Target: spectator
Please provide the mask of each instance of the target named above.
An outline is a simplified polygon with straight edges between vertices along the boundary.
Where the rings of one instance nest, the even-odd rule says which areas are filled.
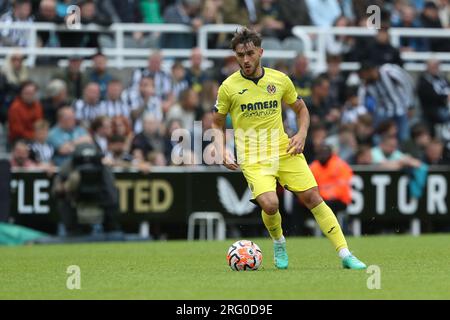
[[[105,116],[99,116],[92,121],[90,128],[92,139],[97,148],[100,150],[103,155],[106,155],[108,151],[108,141],[112,134],[111,119]]]
[[[34,125],[34,138],[30,144],[29,147],[31,151],[32,157],[31,157],[35,162],[39,164],[43,164],[52,165],[52,160],[54,153],[54,148],[47,142],[49,129],[49,122],[45,120],[37,120]]]
[[[194,121],[200,120],[203,113],[200,104],[199,96],[197,92],[191,88],[189,88],[182,92],[180,99],[180,103],[173,106],[167,115],[167,121],[170,121],[172,119],[180,119],[182,122],[183,128],[193,132],[194,125]]]
[[[318,149],[319,151],[320,146],[324,144],[328,133],[324,125],[320,123],[314,124],[310,127],[309,132],[305,146],[304,154],[309,163],[311,163],[316,160]]]
[[[312,21],[313,25],[321,27],[331,27],[336,19],[343,14],[337,0],[324,0],[320,1],[314,0],[305,0],[308,7],[308,11]]]
[[[386,26],[382,26],[382,27],[378,32],[374,40],[371,41],[367,46],[366,50],[361,50],[361,52],[358,61],[370,61],[374,65],[379,66],[387,63],[394,64],[401,66],[403,65],[403,61],[401,59],[399,50],[393,47],[390,43],[388,29]]]
[[[1,15],[11,9],[11,2],[9,1],[3,1],[1,2],[0,3],[0,15]]]
[[[305,100],[305,102],[308,107],[310,114],[311,120],[311,124],[316,124],[321,123],[325,124],[328,131],[332,130],[333,131],[337,130],[337,122],[341,116],[339,110],[333,107],[329,97],[330,91],[330,83],[328,79],[324,76],[320,76],[313,81],[312,88],[312,94],[310,98]]]
[[[129,90],[132,95],[138,96],[139,92],[140,82],[142,78],[146,77],[150,77],[154,79],[155,95],[159,97],[162,101],[162,107],[164,112],[168,111],[174,102],[174,97],[172,93],[171,80],[170,75],[163,71],[161,67],[163,58],[160,52],[156,51],[149,56],[147,68],[138,69],[133,72],[132,79],[131,87]]]
[[[84,90],[83,99],[76,100],[74,104],[74,109],[76,114],[76,118],[85,128],[89,128],[89,123],[101,114],[100,88],[98,84],[94,82],[89,82]]]
[[[223,59],[223,65],[220,66],[217,71],[216,77],[217,83],[221,83],[229,76],[240,69],[239,65],[237,62],[236,58],[233,56],[228,56]]]
[[[421,26],[420,22],[417,18],[416,10],[412,5],[407,5],[402,7],[401,16],[401,20],[398,24],[394,24],[393,27],[406,28],[420,28]],[[414,51],[425,51],[425,46],[424,42],[422,38],[410,37],[404,37],[400,39],[401,52]]]
[[[125,138],[126,150],[130,151],[132,139],[134,138],[134,137],[129,118],[122,116],[115,116],[111,119],[112,129],[112,135],[117,135],[122,136]]]
[[[417,86],[418,95],[422,109],[423,114],[427,122],[434,127],[435,124],[442,124],[450,121],[450,111],[448,107],[450,104],[450,83],[440,71],[440,62],[436,60],[429,60],[427,63],[427,68],[425,72],[420,75]]]
[[[111,74],[107,70],[107,57],[103,54],[101,52],[97,52],[92,58],[93,66],[92,70],[89,75],[89,82],[94,82],[98,84],[100,88],[100,94],[101,100],[104,100],[106,96],[108,84],[113,78]]]
[[[172,66],[172,92],[177,102],[181,93],[181,92],[188,88],[190,86],[186,76],[186,69],[185,69],[180,61],[176,61]]]
[[[312,91],[311,92],[312,87],[313,79],[312,75],[309,70],[309,61],[307,57],[302,55],[298,55],[293,62],[290,77],[296,88],[298,95],[304,99],[310,98]]]
[[[319,192],[321,196],[327,203],[334,212],[340,212],[345,211],[347,207],[351,202],[352,198],[351,193],[351,180],[353,176],[353,172],[349,165],[336,154],[332,152],[331,146],[323,145],[318,149],[317,160],[313,161],[310,167],[319,187]]]
[[[368,112],[365,106],[360,103],[358,95],[358,88],[353,87],[348,89],[347,99],[344,105],[342,115],[341,122],[344,124],[354,124],[358,121],[358,117]]]
[[[349,61],[352,59],[349,59],[354,49],[355,41],[353,37],[345,35],[330,35],[327,39],[327,51],[329,55],[336,56],[343,56],[345,61]],[[349,27],[351,24],[350,20],[344,16],[339,16],[333,24],[334,27],[340,28]]]
[[[204,0],[201,12],[201,18],[204,24],[224,24],[223,8],[224,4],[224,0]],[[207,41],[208,48],[223,48],[227,47],[228,43],[226,42],[227,38],[225,33],[209,33]]]
[[[274,0],[260,0],[257,4],[257,13],[258,19],[256,27],[255,25],[255,30],[261,33],[265,37],[272,37],[280,39],[283,39],[290,33],[285,31],[285,25],[282,14],[281,9],[278,2]]]
[[[98,48],[99,46],[98,38],[100,33],[94,32],[81,31],[83,32],[60,32],[60,42],[62,47],[79,47]],[[98,10],[96,4],[94,0],[81,0],[78,4],[80,7],[80,13],[81,17],[80,21],[82,25],[95,24],[99,26],[106,27],[110,26],[112,22],[111,18],[107,15]]]
[[[197,32],[199,28],[204,24],[200,16],[201,4],[201,0],[181,0],[176,4],[172,5],[165,9],[163,18],[166,23],[179,24],[183,24],[191,26],[193,28],[193,32]],[[196,43],[196,39],[194,34],[173,34],[164,35],[162,41],[162,47],[167,48],[190,48],[194,47]]]
[[[31,15],[31,0],[15,0],[11,10],[7,12],[0,17],[0,23],[4,23],[11,24],[15,22],[20,22],[32,24],[33,18]],[[0,46],[13,47],[15,46],[20,47],[24,47],[28,46],[29,36],[29,31],[25,29],[20,29],[6,28],[0,31]]]
[[[43,109],[44,117],[50,123],[50,127],[56,124],[57,113],[60,108],[64,106],[69,104],[67,92],[67,88],[66,83],[62,80],[58,79],[54,79],[47,85],[46,92],[46,98],[42,100]]]
[[[311,25],[311,20],[309,15],[307,6],[305,0],[279,0],[278,3],[281,12],[282,18],[285,24],[285,29],[289,31],[295,26],[302,25]]]
[[[256,1],[254,0],[225,0],[226,4],[223,8],[224,19],[224,23],[228,24],[251,25],[255,24],[257,20]]]
[[[111,0],[111,5],[113,9],[113,18],[114,22],[131,23],[142,23],[143,19],[142,15],[146,13],[141,12],[141,3],[144,1],[136,0],[130,0],[126,1],[120,0]]]
[[[58,117],[57,124],[51,128],[48,138],[48,143],[54,148],[55,152],[53,162],[54,160],[55,165],[59,166],[71,156],[74,151],[76,146],[85,143],[92,143],[92,140],[86,130],[82,127],[76,125],[75,111],[69,106],[64,106],[58,112]]]
[[[70,5],[72,5],[73,0],[58,0],[56,5],[56,9],[57,15],[61,18],[65,18],[67,15],[67,10]]]
[[[372,159],[372,155],[371,146],[369,145],[360,145],[357,151],[356,155],[356,159],[355,164],[358,165],[370,165],[373,163]]]
[[[429,165],[446,165],[450,164],[449,160],[444,158],[444,146],[442,142],[437,139],[433,139],[426,145],[425,149],[424,162]]]
[[[409,155],[402,153],[398,148],[398,141],[396,137],[391,135],[384,135],[381,140],[380,144],[372,149],[372,163],[380,166],[386,169],[399,170],[405,168],[418,168],[421,166],[421,162],[417,159],[414,158]]]
[[[167,162],[164,155],[165,153],[165,144],[164,139],[161,133],[161,129],[160,122],[151,114],[144,115],[143,124],[143,131],[136,135],[133,140],[131,148],[132,156],[138,161],[144,161],[149,162],[153,165],[161,166],[165,166]]]
[[[411,129],[411,139],[407,140],[401,147],[401,150],[406,153],[409,154],[415,158],[420,159],[425,159],[425,150],[427,146],[431,142],[432,138],[427,126],[421,123],[419,123],[414,125]]]
[[[22,140],[17,140],[14,144],[12,149],[11,160],[10,162],[13,169],[36,169],[40,166],[30,158],[30,150],[26,142]]]
[[[172,140],[172,136],[175,131],[179,129],[182,129],[182,124],[181,120],[177,119],[173,119],[169,120],[167,124],[164,136],[165,152],[165,156],[168,160],[168,164],[173,164],[172,161],[172,153],[173,149],[182,142],[182,138],[181,137],[179,141],[176,141]]]
[[[363,81],[361,95],[366,103],[367,96],[371,97],[375,102],[374,117],[375,115],[375,126],[385,120],[389,119],[394,120],[399,131],[398,136],[401,142],[405,141],[409,135],[409,126],[408,113],[414,104],[414,87],[410,75],[403,69],[397,65],[389,64],[385,64],[380,67],[376,67],[370,64],[364,64],[360,70],[360,76]]]
[[[345,102],[346,86],[346,80],[345,76],[341,71],[341,56],[331,55],[327,55],[327,69],[323,76],[327,78],[330,83],[329,98],[333,105],[333,107],[340,109]]]
[[[88,79],[84,72],[81,71],[81,64],[84,59],[80,56],[75,55],[70,57],[69,58],[68,68],[61,72],[54,75],[53,78],[64,80],[66,84],[68,89],[68,97],[69,101],[71,101],[82,98],[83,90],[88,83]]]
[[[186,72],[186,78],[189,84],[189,86],[199,93],[201,93],[203,84],[210,79],[208,75],[207,72],[202,69],[202,63],[203,59],[201,49],[199,48],[193,48],[190,59],[190,68]]]
[[[360,116],[359,115],[355,128],[355,133],[358,144],[362,144],[372,146],[374,142],[373,139],[374,132],[373,119],[371,115],[369,114],[365,114]]]
[[[424,9],[421,15],[421,23],[424,28],[431,28],[442,29],[443,27],[440,19],[437,5],[433,2],[426,2]],[[450,51],[450,46],[447,38],[432,38],[430,39],[423,39],[424,42],[426,42],[426,46],[428,51],[439,52],[446,51]]]
[[[203,111],[207,112],[211,111],[214,107],[216,102],[218,90],[219,86],[217,82],[213,80],[208,80],[210,81],[205,82],[203,86],[203,88],[200,94],[200,98]]]
[[[36,22],[44,22],[58,24],[58,25],[64,23],[64,19],[57,15],[56,6],[56,0],[42,0],[39,5],[39,11],[36,16],[35,19]],[[39,46],[44,47],[60,47],[59,37],[59,33],[52,31],[39,31],[38,34],[39,42],[40,42]]]
[[[19,139],[24,139],[31,140],[34,136],[34,123],[38,120],[43,118],[43,111],[42,106],[37,97],[37,93],[38,89],[36,84],[30,81],[26,81],[21,85],[19,96],[14,99],[8,112],[9,135],[10,144]]]
[[[444,28],[446,28],[450,27],[450,1],[448,0],[436,0],[438,7],[439,12],[439,16],[441,23]]]
[[[1,94],[3,94],[3,103],[6,108],[8,108],[12,101],[19,92],[22,83],[29,80],[29,71],[24,62],[24,58],[22,54],[18,51],[14,51],[12,54],[8,55],[2,69],[3,83],[3,89]]]
[[[355,134],[353,130],[352,126],[346,125],[342,125],[339,129],[338,134],[333,136],[329,136],[326,140],[326,144],[335,146],[334,149],[335,153],[343,160],[348,163],[354,163],[358,145]]]
[[[163,120],[164,116],[163,108],[161,99],[156,95],[155,88],[155,82],[154,78],[150,77],[143,77],[140,81],[138,95],[134,96],[131,91],[127,93],[126,100],[131,108],[131,117],[133,120],[133,131],[136,133],[141,132],[143,128],[142,123],[143,117],[148,114],[152,114],[160,123]]]
[[[162,18],[162,12],[164,12],[166,6],[171,5],[176,1],[174,0],[150,0],[148,1],[140,1],[140,10],[143,17],[143,22],[148,23],[162,23],[164,22]]]
[[[144,161],[140,161],[136,159],[133,159],[133,157],[128,151],[126,145],[126,141],[125,137],[118,135],[114,135],[110,137],[108,144],[108,153],[104,159],[104,163],[114,168],[125,169],[133,169],[142,171],[146,173],[150,171],[151,167],[150,163]]]
[[[107,89],[106,99],[101,102],[100,110],[100,115],[104,115],[109,117],[120,116],[124,116],[128,118],[130,115],[130,107],[126,101],[122,98],[124,93],[123,86],[121,81],[113,78],[108,84]]]

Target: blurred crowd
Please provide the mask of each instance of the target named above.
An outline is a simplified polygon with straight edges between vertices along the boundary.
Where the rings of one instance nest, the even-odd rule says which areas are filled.
[[[376,36],[370,38],[332,37],[327,40],[327,66],[324,72],[311,71],[309,59],[301,54],[291,61],[265,61],[266,65],[288,74],[307,105],[311,115],[311,126],[305,151],[308,161],[313,162],[324,143],[332,146],[335,154],[348,163],[363,165],[373,164],[392,169],[418,167],[422,164],[450,164],[450,87],[448,76],[440,70],[440,61],[428,60],[426,70],[415,77],[404,71],[400,51],[448,51],[450,40],[415,38],[401,39],[401,46],[397,49],[390,44],[388,32],[390,27],[410,27],[449,28],[450,4],[447,0],[427,1],[417,0],[377,1],[242,0],[118,1],[95,1],[15,0],[12,4],[5,0],[0,4],[1,21],[42,21],[62,23],[68,6],[74,2],[81,7],[81,22],[107,26],[114,22],[158,23],[162,22],[190,24],[196,29],[205,24],[236,23],[252,26],[265,36],[283,43],[291,39],[290,28],[295,25],[340,26],[366,25],[366,7],[378,3],[382,9],[382,25]],[[39,32],[40,46],[83,47],[98,47],[98,52],[90,58],[93,66],[86,71],[81,68],[84,57],[69,56],[68,66],[55,72],[48,83],[37,83],[30,80],[31,71],[24,63],[24,56],[18,51],[8,56],[0,72],[0,118],[11,154],[11,162],[14,167],[37,168],[52,171],[70,157],[77,145],[88,142],[95,143],[104,155],[104,162],[114,167],[131,168],[147,172],[154,166],[174,165],[172,154],[190,158],[195,157],[194,151],[186,155],[171,138],[176,129],[187,129],[194,139],[194,121],[201,121],[203,131],[211,128],[212,112],[220,82],[240,68],[233,57],[215,60],[212,67],[205,68],[205,60],[193,37],[171,34],[158,39],[160,47],[193,48],[189,61],[173,61],[169,69],[163,67],[164,56],[157,51],[149,56],[147,67],[135,69],[127,81],[116,78],[108,67],[108,58],[102,52],[96,34],[84,33],[70,37],[60,32]],[[1,46],[27,46],[27,36],[21,30],[5,29],[0,36]],[[286,132],[291,135],[297,131],[295,114],[284,106],[283,113]],[[229,47],[229,36],[219,34],[209,38],[209,45],[216,48]],[[362,66],[358,72],[342,72],[340,66],[343,61],[360,61]],[[131,37],[137,43],[149,37],[137,31]]]
[[[95,24],[107,28],[114,22],[131,23],[166,23],[191,25],[194,31],[206,24],[237,24],[250,26],[258,31],[265,37],[284,42],[287,46],[292,39],[291,27],[299,25],[311,25],[323,27],[337,26],[341,27],[352,26],[366,26],[369,18],[367,11],[368,6],[376,5],[380,8],[385,26],[416,28],[448,28],[450,24],[450,4],[449,0],[266,0],[88,0],[2,0],[0,4],[0,22],[7,23],[18,21],[27,23],[44,22],[63,24],[67,20],[68,8],[72,5],[77,5],[80,9],[80,21],[82,25]],[[69,32],[62,30],[55,32],[42,31],[37,35],[40,47],[96,47],[100,46],[98,33],[80,32]],[[329,39],[328,49],[331,53],[343,55],[344,59],[360,58],[360,49],[365,48],[365,39],[356,40],[352,37],[338,36]],[[401,50],[410,51],[449,51],[449,44],[438,39],[410,38],[402,38],[401,43]],[[163,36],[153,35],[159,39],[154,44],[166,48],[191,48],[196,46],[196,36],[187,34],[168,34]],[[0,35],[0,44],[4,46],[27,46],[30,36],[26,30],[12,29],[3,29]],[[228,48],[229,35],[215,34],[209,37],[208,42],[211,47]],[[151,36],[140,32],[133,32],[128,39],[130,45],[145,46]]]

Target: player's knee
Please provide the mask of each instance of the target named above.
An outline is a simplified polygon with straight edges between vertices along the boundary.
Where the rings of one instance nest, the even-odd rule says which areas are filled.
[[[313,188],[313,189],[307,191],[301,194],[301,200],[308,209],[312,209],[316,207],[318,205],[323,202],[323,200],[319,193],[317,188]]]
[[[278,203],[278,199],[269,199],[265,201],[261,204],[261,206],[265,213],[266,213],[269,215],[273,215],[277,213],[279,204]]]

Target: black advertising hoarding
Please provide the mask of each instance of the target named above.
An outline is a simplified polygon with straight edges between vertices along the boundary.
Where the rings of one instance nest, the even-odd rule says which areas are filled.
[[[196,211],[216,211],[222,213],[227,222],[245,224],[260,223],[260,210],[250,202],[251,194],[241,173],[222,170],[189,170],[185,168],[175,168],[175,170],[159,171],[146,174],[131,172],[116,172],[116,185],[119,191],[121,219],[122,223],[136,226],[141,221],[172,223],[184,228],[189,215]],[[450,169],[432,170],[429,174],[423,197],[419,200],[413,199],[409,196],[407,175],[397,172],[370,171],[356,170],[353,180],[353,202],[348,209],[349,216],[359,217],[363,221],[387,221],[408,220],[419,217],[422,221],[450,221],[449,203]],[[51,180],[44,172],[13,172],[11,182],[11,213],[16,223],[49,232],[55,232],[58,220],[50,194]]]
[[[8,160],[4,159],[0,156],[0,213],[0,222],[7,222],[8,218],[8,214],[10,210],[10,200],[8,196],[11,175],[10,172],[10,164]]]

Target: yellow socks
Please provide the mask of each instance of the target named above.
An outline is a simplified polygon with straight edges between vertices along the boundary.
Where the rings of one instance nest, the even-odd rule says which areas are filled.
[[[328,206],[324,201],[310,211],[313,213],[315,219],[319,225],[319,226],[322,231],[332,243],[335,247],[336,251],[340,251],[340,250],[348,247],[344,236],[340,226],[332,210]]]
[[[262,212],[262,217],[264,224],[269,232],[269,233],[273,240],[279,240],[283,235],[283,233],[281,223],[281,216],[278,210],[275,215],[269,215],[263,211]]]

